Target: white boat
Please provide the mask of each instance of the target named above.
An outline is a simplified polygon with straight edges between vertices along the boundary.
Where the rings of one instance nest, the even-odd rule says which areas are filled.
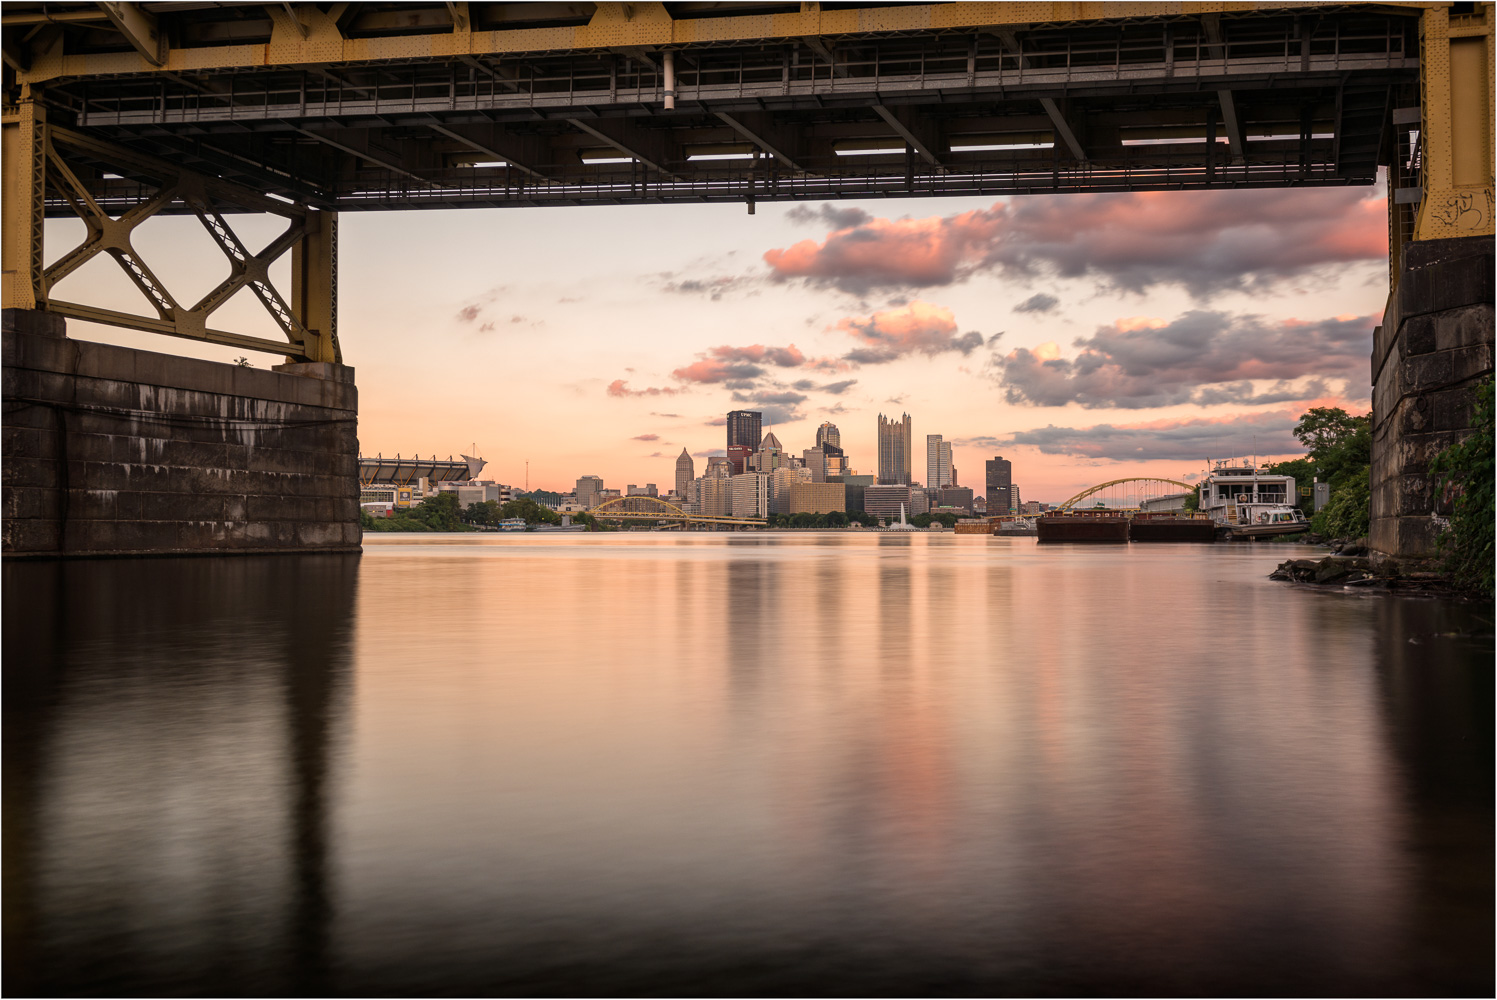
[[[1212,518],[1221,532],[1232,538],[1247,538],[1305,532],[1311,526],[1302,511],[1292,505],[1295,487],[1294,477],[1273,474],[1249,465],[1231,465],[1221,461],[1207,476],[1199,488],[1199,510]]]

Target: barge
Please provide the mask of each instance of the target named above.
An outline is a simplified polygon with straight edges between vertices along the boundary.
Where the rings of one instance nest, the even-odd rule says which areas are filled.
[[[1043,516],[1036,518],[1038,541],[1095,542],[1128,542],[1130,519],[1125,515],[1097,513]]]
[[[1218,527],[1208,516],[1181,514],[1158,515],[1140,514],[1131,519],[1129,527],[1129,537],[1132,542],[1214,542]]]

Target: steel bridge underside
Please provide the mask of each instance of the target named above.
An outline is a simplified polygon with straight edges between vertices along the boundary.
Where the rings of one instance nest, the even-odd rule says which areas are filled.
[[[134,5],[160,35],[157,66],[100,12],[117,4],[50,3],[5,5],[8,37],[32,21],[59,36],[57,57],[35,54],[25,76],[44,92],[48,122],[314,209],[338,210],[777,200],[1369,184],[1388,155],[1390,109],[1418,101],[1418,9],[1366,5],[1278,8],[1241,4],[1092,5],[1065,22],[1049,19],[1068,4],[903,5],[833,13],[831,4],[753,4],[754,16],[729,16],[716,4],[308,4]],[[81,155],[73,169],[105,210],[137,204],[160,180],[103,156]],[[71,211],[60,192],[48,191],[48,215]]]

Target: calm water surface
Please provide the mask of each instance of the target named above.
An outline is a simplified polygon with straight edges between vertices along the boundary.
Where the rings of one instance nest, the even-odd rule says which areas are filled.
[[[1028,539],[860,533],[375,537],[356,555],[4,565],[4,985],[6,993],[99,994],[1491,994],[1493,990],[1493,697],[1490,611],[1446,602],[1309,591],[1265,579],[1278,560],[1315,551],[1290,545],[1041,547]]]

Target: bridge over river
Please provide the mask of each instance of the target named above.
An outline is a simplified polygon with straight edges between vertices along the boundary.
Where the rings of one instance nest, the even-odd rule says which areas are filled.
[[[337,322],[338,215],[345,211],[680,202],[795,200],[1372,184],[1381,168],[1389,174],[1390,304],[1372,352],[1375,426],[1374,543],[1388,556],[1429,554],[1436,504],[1423,470],[1429,454],[1466,428],[1456,397],[1491,364],[1493,4],[1075,3],[220,3],[14,2],[4,11],[4,279],[7,452],[5,553],[39,555],[357,547],[357,397]],[[231,276],[195,301],[176,297],[137,250],[133,235],[160,214],[195,214],[230,262]],[[68,318],[284,356],[273,372],[251,371],[63,339]],[[57,283],[100,254],[114,258],[151,306],[139,315],[56,294]],[[261,301],[284,339],[261,338],[214,324],[217,309],[244,291]],[[256,254],[233,231],[244,212],[280,218],[282,234]],[[79,217],[87,235],[61,254],[45,252],[43,219]],[[289,255],[291,288],[276,288],[269,267]]]

